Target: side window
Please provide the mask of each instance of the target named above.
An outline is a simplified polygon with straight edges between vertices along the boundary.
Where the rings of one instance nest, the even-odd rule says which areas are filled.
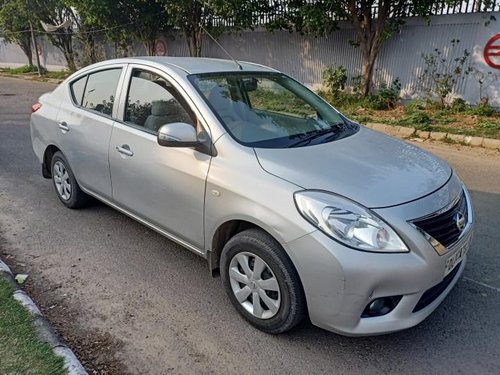
[[[194,115],[180,95],[168,81],[156,74],[142,70],[134,69],[132,74],[127,97],[125,116],[124,121],[142,127],[156,133],[162,125],[175,122],[183,122],[195,126],[196,120]]]
[[[81,105],[84,91],[88,76],[83,76],[85,77],[80,78],[72,83],[71,86],[71,91],[74,101],[79,105]]]
[[[82,103],[83,107],[111,116],[113,108],[116,91],[122,68],[110,69],[93,73],[88,76],[88,80],[86,85]]]

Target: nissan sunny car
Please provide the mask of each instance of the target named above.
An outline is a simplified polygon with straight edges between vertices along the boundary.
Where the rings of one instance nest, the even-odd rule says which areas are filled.
[[[111,60],[92,65],[73,74],[52,92],[43,95],[32,108],[31,125],[32,144],[45,178],[51,178],[59,200],[68,208],[81,208],[94,197],[207,259],[210,272],[220,275],[232,305],[247,321],[267,333],[280,333],[291,329],[307,317],[314,325],[345,335],[367,335],[387,333],[414,326],[431,314],[455,285],[465,266],[473,230],[473,214],[468,191],[448,164],[417,147],[366,128],[350,120],[303,85],[283,73],[261,65],[217,59],[152,57]]]

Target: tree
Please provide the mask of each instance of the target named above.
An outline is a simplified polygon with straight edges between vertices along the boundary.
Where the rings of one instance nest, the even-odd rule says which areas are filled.
[[[164,3],[151,1],[136,0],[134,1],[127,1],[126,4],[128,8],[129,21],[132,28],[132,33],[138,40],[142,42],[148,55],[155,55],[155,43],[161,33],[168,32],[171,27],[170,23],[168,21],[168,17],[165,13]]]
[[[155,55],[155,41],[161,33],[168,31],[170,26],[166,17],[163,4],[160,2],[141,0],[118,1],[108,0],[67,0],[78,13],[83,21],[83,25],[91,25],[95,28],[99,28],[104,29],[105,34],[118,45],[127,53],[127,45],[130,44],[134,37],[142,43],[148,55]]]
[[[205,4],[197,0],[171,0],[164,3],[165,10],[168,18],[171,18],[173,24],[181,29],[185,36],[187,41],[190,56],[195,57],[201,57],[202,46],[203,28],[210,30],[213,26],[212,22],[212,10]]]
[[[6,42],[17,44],[22,50],[27,57],[29,67],[33,66],[31,34],[26,30],[30,29],[26,0],[0,0],[0,35]]]
[[[181,29],[185,36],[187,41],[189,52],[191,57],[200,57],[202,53],[202,46],[204,31],[205,29],[211,34],[217,36],[224,30],[237,30],[251,28],[255,23],[255,18],[260,14],[264,13],[270,9],[270,3],[266,1],[252,0],[211,0],[207,1],[191,0],[164,0],[163,2],[166,13],[173,25]]]
[[[31,3],[37,4],[38,11],[37,15],[38,20],[50,25],[60,25],[69,20],[75,20],[77,17],[75,10],[66,4],[65,0],[31,0]],[[50,42],[63,53],[69,70],[72,71],[76,71],[75,55],[73,49],[73,30],[72,25],[68,27],[61,27],[54,32],[50,32],[46,34]]]
[[[440,6],[444,3],[452,5],[461,0],[443,0],[439,2],[428,0],[319,0],[315,1],[305,0],[289,0],[279,5],[287,10],[268,25],[269,30],[280,29],[295,30],[304,33],[312,33],[318,35],[328,34],[337,29],[337,23],[339,19],[346,19],[353,25],[356,32],[357,41],[352,43],[361,49],[362,60],[361,65],[361,76],[360,91],[363,96],[367,96],[371,89],[375,62],[383,42],[398,30],[404,22],[401,18],[411,15],[427,16],[431,14],[432,10]]]
[[[132,42],[132,35],[133,25],[130,24],[129,18],[124,9],[124,1],[106,0],[67,0],[71,2],[72,6],[85,21],[85,24],[92,25],[92,35],[96,35],[98,30],[103,30],[102,34],[106,35],[107,38],[114,42],[115,48],[115,57],[123,56],[127,56],[129,46]]]

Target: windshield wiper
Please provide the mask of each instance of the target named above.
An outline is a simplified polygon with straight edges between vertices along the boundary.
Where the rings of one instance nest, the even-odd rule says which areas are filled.
[[[340,122],[339,124],[335,124],[332,126],[328,128],[314,131],[313,133],[303,138],[298,141],[291,144],[286,147],[288,148],[292,148],[301,145],[310,143],[313,140],[320,137],[330,133],[337,133],[340,129],[340,125],[342,125]]]

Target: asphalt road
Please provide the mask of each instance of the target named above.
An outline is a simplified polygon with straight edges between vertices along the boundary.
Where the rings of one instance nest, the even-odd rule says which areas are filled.
[[[225,295],[220,280],[211,278],[204,260],[99,202],[85,210],[68,210],[59,203],[50,181],[42,178],[39,165],[31,149],[29,134],[29,107],[41,93],[51,89],[53,85],[0,78],[0,232],[8,251],[17,260],[17,268],[29,273],[33,283],[52,286],[51,293],[56,293],[69,306],[80,311],[70,323],[81,329],[109,334],[121,344],[115,356],[133,373],[286,373],[290,374],[321,373],[419,373],[499,374],[500,367],[500,153],[448,145],[421,145],[449,161],[470,188],[476,212],[477,230],[464,276],[441,306],[425,321],[415,328],[389,335],[365,338],[346,338],[306,324],[290,334],[273,337],[253,329],[236,314]]]

